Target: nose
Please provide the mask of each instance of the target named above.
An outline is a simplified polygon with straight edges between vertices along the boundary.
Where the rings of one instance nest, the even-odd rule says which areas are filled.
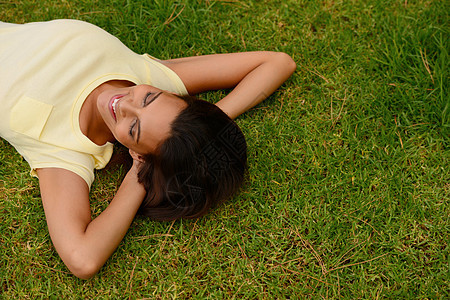
[[[119,110],[121,117],[126,117],[130,115],[136,115],[138,112],[139,106],[137,106],[134,102],[133,98],[125,98],[127,99],[123,99],[118,103],[119,105]]]

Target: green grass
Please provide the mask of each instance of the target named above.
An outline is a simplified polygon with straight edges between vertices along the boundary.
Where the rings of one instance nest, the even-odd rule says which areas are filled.
[[[28,176],[28,166],[4,140],[0,141],[0,284],[4,299],[67,298],[197,298],[274,299],[449,299],[449,201],[450,197],[449,138],[449,5],[447,1],[404,0],[344,1],[159,1],[23,1],[0,1],[0,20],[17,23],[62,18],[76,18],[94,23],[115,35],[136,52],[147,52],[162,59],[192,55],[253,50],[274,50],[288,52],[298,64],[297,71],[273,96],[237,120],[247,137],[249,148],[249,179],[241,193],[203,219],[163,223],[137,218],[121,245],[97,276],[85,282],[70,275],[53,248],[47,229],[37,181]],[[94,216],[104,209],[117,188],[118,172],[99,171],[91,193]],[[224,92],[202,94],[203,99],[216,102]]]

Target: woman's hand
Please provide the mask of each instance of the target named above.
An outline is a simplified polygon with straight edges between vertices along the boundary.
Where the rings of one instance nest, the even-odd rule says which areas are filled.
[[[129,174],[137,179],[138,179],[138,174],[141,166],[144,161],[143,156],[130,149],[129,152],[129,153],[133,160],[133,162],[132,166],[128,172],[128,174]]]
[[[182,80],[190,94],[194,94],[209,90],[235,88],[227,96],[217,103],[220,108],[232,118],[236,117],[261,102],[271,94],[285,81],[292,75],[296,68],[296,64],[289,55],[281,52],[270,52],[262,51],[260,52],[249,52],[225,54],[220,54],[190,57],[162,61],[162,63],[173,70]]]

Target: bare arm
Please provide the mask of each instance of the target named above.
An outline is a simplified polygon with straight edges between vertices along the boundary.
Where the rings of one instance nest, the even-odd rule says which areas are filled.
[[[137,181],[138,164],[135,160],[134,165],[126,176],[114,198],[106,209],[96,218],[92,221],[90,211],[88,186],[81,177],[67,170],[55,168],[37,169],[40,184],[42,199],[50,235],[56,250],[70,271],[79,278],[88,278],[94,275],[103,265],[120,243],[129,227],[145,195],[145,190]],[[216,104],[233,118],[259,103],[279,87],[292,73],[295,69],[295,64],[290,57],[283,53],[267,52],[250,52],[245,53],[213,55],[176,59],[163,62],[177,73],[183,81],[189,92],[193,94],[209,90],[229,88],[235,87],[233,91]]]
[[[145,195],[145,189],[137,181],[137,166],[135,164],[126,176],[114,198],[106,209],[95,219],[91,220],[89,200],[89,190],[87,185],[81,177],[67,170],[55,168],[46,168],[37,170],[39,177],[42,199],[50,235],[55,248],[63,261],[72,273],[78,277],[84,279],[92,277],[103,265],[120,243],[129,227]]]
[[[236,117],[261,102],[271,94],[286,80],[290,77],[295,70],[296,65],[292,58],[285,53],[277,52],[251,52],[209,55],[168,60],[162,62],[178,74],[190,94],[196,94],[204,91],[230,88],[234,88],[229,94],[216,104],[232,118]]]

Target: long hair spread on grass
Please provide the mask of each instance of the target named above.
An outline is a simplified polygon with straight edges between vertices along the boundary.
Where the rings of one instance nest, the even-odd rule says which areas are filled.
[[[247,148],[244,136],[237,124],[215,105],[205,101],[189,96],[181,97],[188,105],[172,123],[170,136],[159,146],[157,152],[143,156],[145,161],[138,174],[139,182],[143,184],[147,192],[146,196],[138,212],[155,220],[168,221],[183,218],[192,218],[201,216],[207,213],[209,209],[217,205],[235,193],[242,184],[247,165]]]

